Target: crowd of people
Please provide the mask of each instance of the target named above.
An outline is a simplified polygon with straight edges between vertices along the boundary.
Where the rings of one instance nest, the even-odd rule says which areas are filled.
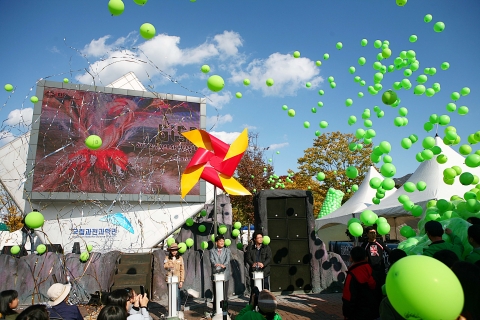
[[[350,251],[350,264],[345,281],[342,298],[343,304],[342,310],[345,320],[367,320],[371,319],[394,320],[404,319],[394,308],[386,295],[385,284],[388,271],[396,262],[407,256],[404,250],[390,249],[378,236],[374,227],[366,227],[367,240]],[[480,224],[473,224],[467,229],[468,241],[473,248],[472,252],[462,258],[464,248],[461,240],[448,228],[444,230],[438,221],[430,221],[425,224],[425,232],[432,244],[423,250],[423,255],[435,258],[450,268],[457,277],[463,289],[465,302],[462,312],[458,319],[480,319]],[[277,301],[274,295],[269,291],[270,283],[270,266],[272,255],[270,247],[263,244],[263,233],[255,232],[252,239],[252,243],[245,248],[244,258],[249,270],[251,294],[249,304],[236,316],[237,320],[281,320],[280,314],[276,313]],[[18,293],[14,290],[7,290],[0,293],[0,319],[15,320],[45,320],[50,319],[79,320],[83,319],[78,307],[67,303],[71,289],[70,284],[55,283],[47,290],[48,305],[32,305],[18,314],[15,310],[19,304]],[[152,320],[147,308],[149,300],[146,294],[138,294],[131,288],[113,290],[108,295],[106,301],[97,318],[101,320]],[[209,252],[212,271],[212,276],[217,273],[225,273],[224,292],[227,296],[229,286],[231,251],[225,244],[225,238],[219,234],[215,239],[215,245]],[[179,289],[183,287],[185,276],[185,266],[177,244],[173,242],[170,246],[163,265],[168,276],[178,276],[177,311],[182,319]],[[265,289],[260,292],[254,285],[252,274],[257,271],[263,271],[263,283]],[[451,239],[448,243],[442,239],[444,233]],[[385,263],[384,252],[388,253],[388,268]]]
[[[395,309],[390,302],[384,291],[385,280],[388,272],[383,256],[384,251],[388,253],[389,268],[399,260],[407,256],[403,250],[397,249],[390,250],[378,237],[374,227],[366,227],[367,240],[359,246],[352,248],[350,252],[350,264],[345,281],[342,298],[343,304],[342,311],[346,320],[371,320],[375,319],[388,320],[399,320],[404,319]],[[469,242],[474,250],[462,259],[464,248],[462,241],[449,228],[443,229],[441,223],[432,220],[425,223],[425,232],[431,244],[423,250],[423,255],[437,259],[451,269],[458,279],[463,289],[465,302],[462,312],[458,319],[480,319],[480,224],[474,224],[469,227],[467,233]],[[451,239],[449,243],[442,239],[444,233]]]

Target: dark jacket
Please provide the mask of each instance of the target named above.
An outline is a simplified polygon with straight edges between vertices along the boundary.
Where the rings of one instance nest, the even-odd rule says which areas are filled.
[[[272,254],[270,247],[262,244],[260,248],[261,249],[257,249],[255,245],[249,246],[248,250],[246,254],[246,261],[248,264],[250,273],[255,271],[252,267],[254,263],[259,262],[263,263],[264,267],[261,271],[265,272],[264,273],[264,277],[270,276],[270,266]]]
[[[348,271],[344,286],[342,298],[343,304],[342,309],[345,319],[352,320],[367,320],[376,319],[378,316],[378,311],[375,292],[376,283],[372,275],[372,269],[368,263],[369,262],[359,262],[351,266]]]
[[[391,251],[384,242],[380,240],[376,240],[373,242],[366,241],[360,246],[365,249],[366,255],[368,258],[368,262],[372,268],[374,277],[376,281],[379,286],[383,285],[385,282],[386,272],[386,268],[384,258],[384,252],[390,253]]]
[[[61,302],[61,303],[55,306],[52,306],[49,310],[50,314],[50,318],[60,318],[66,320],[83,320],[83,317],[80,312],[77,306],[75,305],[69,305],[64,301]]]

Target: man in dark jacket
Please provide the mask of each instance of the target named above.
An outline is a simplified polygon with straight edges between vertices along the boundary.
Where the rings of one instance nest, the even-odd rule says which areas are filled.
[[[347,273],[344,286],[342,298],[343,304],[342,309],[345,320],[372,320],[378,318],[378,310],[375,291],[376,285],[375,281],[372,275],[372,269],[367,261],[365,250],[360,247],[354,247],[350,252],[350,262],[352,263]]]
[[[391,250],[386,245],[381,239],[377,239],[377,234],[376,229],[370,226],[366,228],[366,232],[368,240],[362,243],[361,247],[365,250],[368,262],[372,268],[373,274],[378,287],[380,287],[385,284],[386,276],[386,268],[384,258],[384,252],[390,253]]]
[[[264,277],[263,288],[269,290],[270,288],[269,282],[270,278],[270,266],[272,255],[270,247],[263,244],[263,233],[257,230],[253,235],[253,245],[249,247],[246,256],[246,261],[249,266],[250,275],[251,283],[251,289],[254,285],[253,276],[253,271],[263,271]]]

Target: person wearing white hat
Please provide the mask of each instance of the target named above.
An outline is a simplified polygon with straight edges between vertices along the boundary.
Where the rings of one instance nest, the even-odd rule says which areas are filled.
[[[61,318],[64,320],[83,320],[83,317],[80,312],[78,307],[75,305],[68,305],[66,302],[70,293],[71,285],[67,284],[55,283],[47,290],[47,295],[49,299],[48,304],[51,308],[50,309],[50,318]]]

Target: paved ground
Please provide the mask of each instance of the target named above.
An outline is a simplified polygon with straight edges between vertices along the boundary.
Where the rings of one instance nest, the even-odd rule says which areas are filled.
[[[343,319],[342,312],[342,306],[341,293],[333,293],[331,294],[297,294],[285,296],[277,296],[279,306],[278,311],[283,320],[305,320],[336,319]],[[187,302],[187,309],[184,313],[185,320],[202,320],[211,319],[205,315],[212,311],[211,304],[205,304],[201,299]],[[247,298],[242,297],[229,300],[229,312],[233,320],[238,313],[248,302]],[[149,306],[152,317],[156,320],[168,315],[167,311],[163,305],[153,302]],[[79,308],[86,319],[95,319],[100,309],[88,306]]]

